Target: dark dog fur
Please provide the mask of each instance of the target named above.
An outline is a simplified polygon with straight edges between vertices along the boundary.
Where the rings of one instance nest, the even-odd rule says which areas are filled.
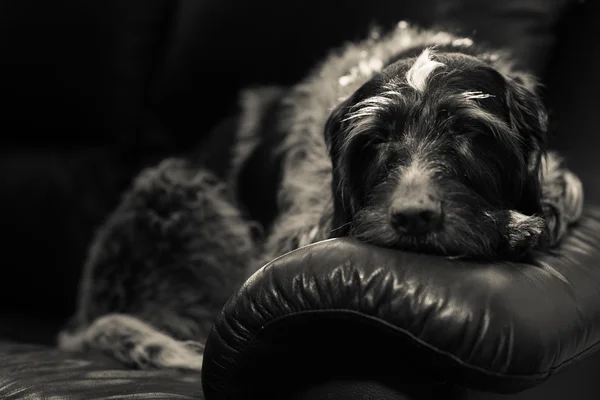
[[[569,225],[580,216],[583,202],[581,185],[577,177],[564,168],[556,153],[546,153],[547,119],[532,77],[516,69],[508,55],[475,46],[471,41],[445,33],[415,29],[402,22],[386,37],[373,36],[363,42],[350,44],[330,56],[302,82],[289,89],[265,88],[246,91],[242,98],[242,119],[233,150],[232,167],[226,187],[216,182],[212,174],[179,161],[170,160],[142,174],[113,215],[100,230],[84,270],[79,308],[72,327],[61,334],[60,347],[73,350],[90,347],[107,351],[126,362],[142,367],[201,368],[202,345],[211,323],[226,299],[254,269],[282,254],[318,240],[349,235],[377,245],[458,257],[514,260],[535,248],[557,245]],[[266,233],[264,244],[253,242],[251,219],[260,221]],[[241,204],[251,218],[246,219],[234,204]]]
[[[202,360],[202,346],[216,317],[227,299],[245,279],[247,260],[256,258],[256,246],[252,238],[252,223],[243,219],[238,209],[232,205],[228,189],[211,173],[182,160],[170,159],[141,173],[118,207],[98,232],[84,267],[77,312],[70,325],[60,336],[60,346],[65,349],[79,350],[91,347],[109,352],[124,362],[141,367],[171,367],[200,368]]]
[[[269,115],[257,124],[253,109],[265,96],[248,92],[243,102],[249,122],[244,124],[238,142],[245,146],[237,152],[249,154],[238,179],[242,183],[248,178],[248,170],[256,169],[255,178],[262,176],[263,164],[269,160],[280,170],[270,204],[278,209],[273,220],[260,221],[270,227],[263,262],[312,241],[349,234],[378,245],[450,255],[494,259],[519,258],[533,248],[557,244],[570,223],[580,214],[583,196],[579,179],[564,168],[557,153],[546,153],[547,124],[545,110],[536,93],[536,80],[513,66],[513,61],[508,54],[475,46],[469,39],[461,39],[445,33],[416,30],[401,22],[396,30],[387,36],[350,44],[339,53],[331,56],[304,81],[284,93],[270,105]],[[435,213],[433,228],[420,232],[393,225],[393,209],[411,208]],[[559,178],[569,184],[551,194],[549,187],[559,188],[545,181]],[[546,211],[551,208],[561,208],[560,217]],[[565,187],[571,195],[566,202]]]

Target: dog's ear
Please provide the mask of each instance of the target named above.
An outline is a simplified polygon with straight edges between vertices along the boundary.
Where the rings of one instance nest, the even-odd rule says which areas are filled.
[[[324,137],[332,164],[333,221],[332,232],[332,237],[346,236],[350,230],[352,219],[358,207],[353,188],[357,183],[350,181],[349,164],[347,149],[347,145],[350,123],[348,118],[355,110],[355,106],[368,97],[373,96],[382,85],[383,77],[380,75],[376,75],[360,87],[349,97],[331,111],[325,126]]]
[[[510,112],[511,123],[513,127],[523,134],[525,139],[529,138],[542,146],[546,145],[548,128],[548,119],[546,110],[538,94],[538,84],[533,78],[526,75],[515,75],[507,80],[508,93],[507,94],[507,105]]]
[[[348,99],[337,106],[332,110],[325,125],[324,135],[328,151],[332,164],[332,176],[333,212],[331,237],[336,237],[347,236],[349,232],[353,207],[351,196],[345,189],[348,177],[348,173],[343,162],[342,144],[346,136],[346,124],[345,120],[347,117],[354,99]]]
[[[333,162],[333,157],[339,156],[340,150],[346,138],[347,129],[348,123],[347,119],[353,107],[369,96],[374,94],[375,90],[381,86],[383,78],[379,75],[377,75],[365,83],[360,87],[351,95],[345,100],[338,105],[331,111],[328,119],[326,122],[324,135],[328,150]]]
[[[540,167],[541,161],[544,156],[548,138],[548,119],[545,107],[537,93],[537,84],[534,79],[526,75],[515,75],[507,79],[507,94],[506,99],[511,126],[514,131],[518,132],[521,138],[526,167],[522,181],[521,202],[520,207],[522,212],[531,213],[539,213],[541,209],[541,198]]]
[[[335,152],[335,148],[339,148],[340,135],[343,135],[342,128],[343,124],[348,112],[348,102],[347,100],[334,108],[330,113],[325,125],[325,130],[324,132],[326,145],[330,155]]]

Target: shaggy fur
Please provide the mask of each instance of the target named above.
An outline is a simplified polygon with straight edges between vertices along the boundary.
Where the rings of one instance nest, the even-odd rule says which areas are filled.
[[[175,367],[200,368],[202,360],[202,346],[216,317],[227,299],[246,280],[248,260],[256,258],[256,246],[253,240],[253,224],[244,219],[238,209],[231,204],[228,189],[209,172],[180,159],[168,159],[157,166],[143,171],[123,198],[119,206],[99,230],[91,248],[83,272],[76,315],[59,338],[60,347],[67,350],[98,349],[106,351],[126,363],[140,367]]]
[[[269,115],[254,126],[255,141],[248,141],[248,127],[243,131],[246,142],[254,145],[242,167],[235,168],[244,172],[232,181],[240,187],[248,177],[247,170],[258,169],[253,178],[265,177],[264,163],[277,170],[270,206],[277,208],[273,219],[262,220],[268,234],[262,261],[266,262],[299,246],[334,236],[352,235],[378,245],[439,253],[454,257],[519,258],[533,248],[557,244],[569,225],[580,216],[584,193],[577,178],[565,168],[555,152],[545,153],[547,127],[545,111],[537,97],[535,80],[515,67],[509,53],[477,47],[470,39],[456,37],[448,33],[418,30],[401,21],[394,31],[383,37],[376,34],[362,42],[350,44],[328,58],[303,81],[277,97],[267,98],[245,94],[242,104],[246,120],[258,121],[253,111],[260,108],[250,100],[275,103],[260,107],[269,110]],[[445,228],[430,235],[412,235],[392,229],[389,210],[394,199],[406,204],[435,193],[437,205],[444,203]],[[467,116],[462,119],[442,114],[452,107]],[[453,131],[473,124],[466,134]],[[241,199],[248,204],[251,192]]]
[[[99,231],[84,269],[77,315],[58,340],[61,348],[75,351],[90,348],[103,350],[127,363],[140,367],[201,369],[202,345],[221,306],[250,273],[274,258],[302,246],[331,237],[350,235],[379,245],[419,251],[432,251],[451,257],[461,256],[495,258],[523,256],[532,248],[557,245],[571,223],[581,216],[583,199],[581,184],[555,153],[545,154],[546,115],[535,93],[535,81],[515,68],[507,54],[477,48],[470,40],[445,33],[416,29],[402,22],[392,33],[382,37],[376,33],[361,43],[351,43],[331,55],[303,81],[291,88],[272,87],[247,90],[242,96],[242,113],[226,186],[218,182],[211,173],[180,160],[168,160],[140,175],[118,208]],[[263,243],[253,241],[253,219],[259,222],[266,236]],[[407,211],[415,209],[428,218],[406,221]]]

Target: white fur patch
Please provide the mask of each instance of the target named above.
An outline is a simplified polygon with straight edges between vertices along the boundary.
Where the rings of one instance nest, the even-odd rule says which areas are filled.
[[[509,230],[509,243],[511,247],[516,248],[524,243],[531,243],[531,245],[535,244],[543,232],[545,226],[543,218],[535,216],[528,216],[514,210],[510,210],[508,226]]]
[[[469,100],[484,99],[492,97],[496,97],[495,96],[478,91],[469,91],[462,93],[462,97],[463,95],[465,99]]]
[[[510,213],[510,217],[508,225],[510,229],[516,229],[525,221],[531,217],[529,217],[523,214],[513,210],[511,210]]]
[[[460,39],[455,39],[452,43],[453,46],[462,47],[460,46],[468,47],[473,45],[473,41],[469,38],[458,38]]]
[[[436,61],[431,58],[431,51],[428,47],[418,57],[413,65],[406,74],[406,78],[409,85],[417,91],[422,92],[425,90],[427,81],[434,70],[444,65],[443,63]]]
[[[350,69],[350,71],[347,75],[341,76],[338,80],[339,86],[347,86],[352,83],[356,81],[360,77],[370,77],[377,73],[381,71],[383,67],[383,61],[378,58],[371,58],[369,59],[361,60],[358,65]],[[361,54],[362,57],[366,56],[366,54]]]

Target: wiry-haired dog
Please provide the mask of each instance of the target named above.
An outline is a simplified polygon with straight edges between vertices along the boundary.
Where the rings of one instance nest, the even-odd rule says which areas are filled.
[[[382,246],[436,253],[449,256],[495,259],[517,258],[540,246],[552,246],[560,240],[569,224],[577,219],[582,212],[583,194],[579,179],[563,167],[560,157],[554,152],[546,153],[547,117],[533,77],[518,69],[508,53],[478,46],[468,39],[441,32],[416,30],[402,21],[394,32],[382,38],[376,36],[359,43],[353,43],[332,55],[307,78],[271,104],[269,115],[256,125],[252,111],[263,96],[247,93],[245,102],[249,123],[242,124],[239,153],[249,154],[240,176],[243,183],[255,168],[257,180],[269,157],[280,169],[273,202],[277,209],[266,246],[265,261],[299,246],[331,237],[349,235]]]
[[[248,260],[256,259],[257,251],[251,237],[251,226],[229,201],[241,203],[248,214],[262,224],[267,235],[256,266],[303,245],[332,237],[350,235],[377,245],[449,256],[494,259],[515,259],[538,247],[555,245],[582,212],[582,187],[577,177],[564,168],[555,153],[546,153],[547,118],[532,78],[516,68],[507,54],[476,46],[472,41],[445,33],[415,29],[403,23],[385,37],[374,35],[363,42],[350,44],[330,56],[302,82],[289,89],[272,88],[246,91],[242,99],[243,111],[235,145],[229,182],[235,201],[205,184],[184,184],[186,196],[201,196],[211,201],[171,201],[170,185],[157,185],[170,168],[168,162],[143,175],[99,235],[87,266],[82,286],[82,300],[72,329],[62,333],[60,343],[64,349],[99,348],[137,366],[200,368],[202,343],[210,323],[224,300],[243,279]],[[210,173],[176,165],[174,171],[184,171],[188,182],[199,182]]]

